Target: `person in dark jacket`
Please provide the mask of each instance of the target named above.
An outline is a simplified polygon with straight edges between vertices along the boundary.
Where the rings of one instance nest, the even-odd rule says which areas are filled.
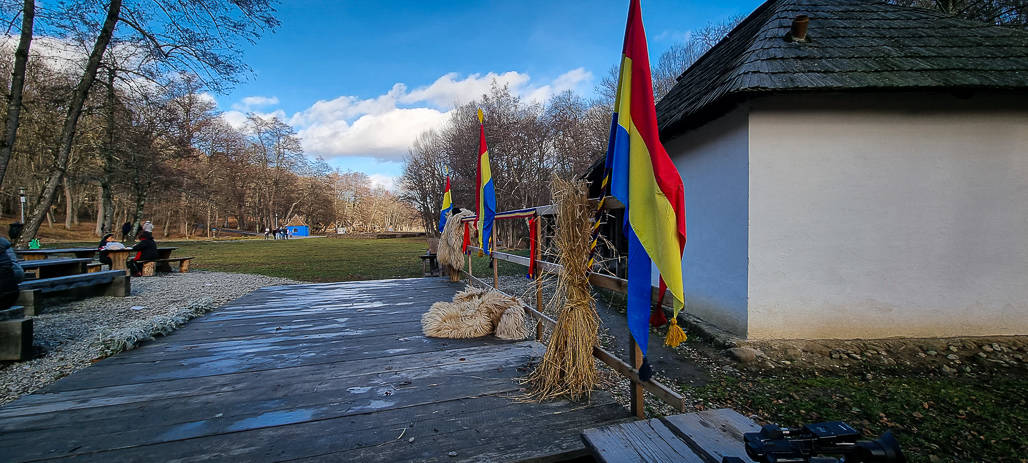
[[[18,287],[19,283],[24,280],[24,271],[18,263],[17,257],[12,247],[11,243],[7,239],[0,237],[0,310],[6,309],[13,305],[17,300],[19,292]]]
[[[127,241],[130,231],[131,233],[132,227],[132,223],[130,222],[125,222],[121,228],[122,234],[122,241]]]
[[[136,251],[136,255],[131,258],[127,262],[133,276],[141,276],[143,264],[149,261],[153,261],[158,259],[157,245],[153,238],[152,233],[145,231],[141,231],[137,237],[138,243],[131,248]]]
[[[109,253],[106,249],[109,243],[113,242],[114,234],[110,233],[106,233],[100,241],[98,245],[99,257],[99,262],[108,266],[112,265],[112,261],[109,256]]]

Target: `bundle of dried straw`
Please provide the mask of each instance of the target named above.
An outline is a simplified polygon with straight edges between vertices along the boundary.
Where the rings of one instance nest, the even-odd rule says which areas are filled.
[[[463,240],[463,226],[461,219],[474,215],[470,210],[463,210],[462,211],[448,218],[442,232],[437,253],[437,257],[440,265],[444,267],[450,277],[451,282],[459,281],[463,267],[463,254],[462,250]]]
[[[541,401],[562,396],[575,400],[589,396],[599,379],[592,353],[594,346],[598,344],[598,318],[587,276],[592,211],[587,201],[584,182],[573,183],[554,177],[550,183],[556,209],[556,234],[554,238],[559,264],[563,266],[563,271],[558,278],[555,296],[550,303],[552,309],[558,313],[557,324],[551,335],[547,349],[541,362],[527,379],[532,386],[531,396]]]

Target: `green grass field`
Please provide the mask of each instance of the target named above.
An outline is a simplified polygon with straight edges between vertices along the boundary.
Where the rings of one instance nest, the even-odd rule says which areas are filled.
[[[191,269],[257,274],[315,282],[324,282],[418,277],[422,276],[422,262],[417,256],[426,252],[427,246],[425,238],[383,239],[369,239],[363,240],[349,239],[318,238],[314,239],[279,240],[185,241],[157,241],[160,246],[178,246],[173,256],[196,256],[191,265]]]
[[[762,375],[745,379],[721,378],[706,386],[691,390],[693,395],[711,403],[766,417],[784,425],[837,420],[846,422],[863,431],[865,438],[873,439],[889,428],[895,433],[905,454],[912,463],[946,461],[1024,462],[1028,439],[1024,432],[1028,424],[1026,414],[1025,377],[1018,373],[989,375],[973,378],[959,378],[896,371],[868,379],[857,375],[829,374]]]

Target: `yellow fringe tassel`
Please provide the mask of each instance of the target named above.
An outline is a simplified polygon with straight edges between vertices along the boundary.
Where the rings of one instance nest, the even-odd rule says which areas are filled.
[[[687,334],[677,325],[677,316],[670,319],[670,324],[665,341],[665,346],[676,347],[681,343],[687,340]]]

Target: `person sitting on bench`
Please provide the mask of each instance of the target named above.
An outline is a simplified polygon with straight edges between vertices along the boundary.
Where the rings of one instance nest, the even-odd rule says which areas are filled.
[[[141,231],[137,237],[138,243],[132,249],[137,251],[136,255],[128,260],[128,265],[131,271],[132,276],[137,277],[142,275],[142,267],[145,262],[157,260],[159,258],[157,249],[157,245],[154,240],[151,232],[145,231]]]
[[[0,237],[0,310],[6,309],[10,307],[17,301],[19,294],[19,284],[24,278],[24,271],[18,263],[17,257],[12,247],[11,242],[4,238]],[[20,234],[20,224],[12,224],[10,228],[10,235],[13,240],[17,239],[16,235]]]
[[[125,249],[125,246],[121,243],[114,240],[114,234],[108,232],[100,241],[98,245],[99,259],[98,259],[100,263],[108,266],[112,266],[112,261],[109,256],[109,250],[116,250]]]

